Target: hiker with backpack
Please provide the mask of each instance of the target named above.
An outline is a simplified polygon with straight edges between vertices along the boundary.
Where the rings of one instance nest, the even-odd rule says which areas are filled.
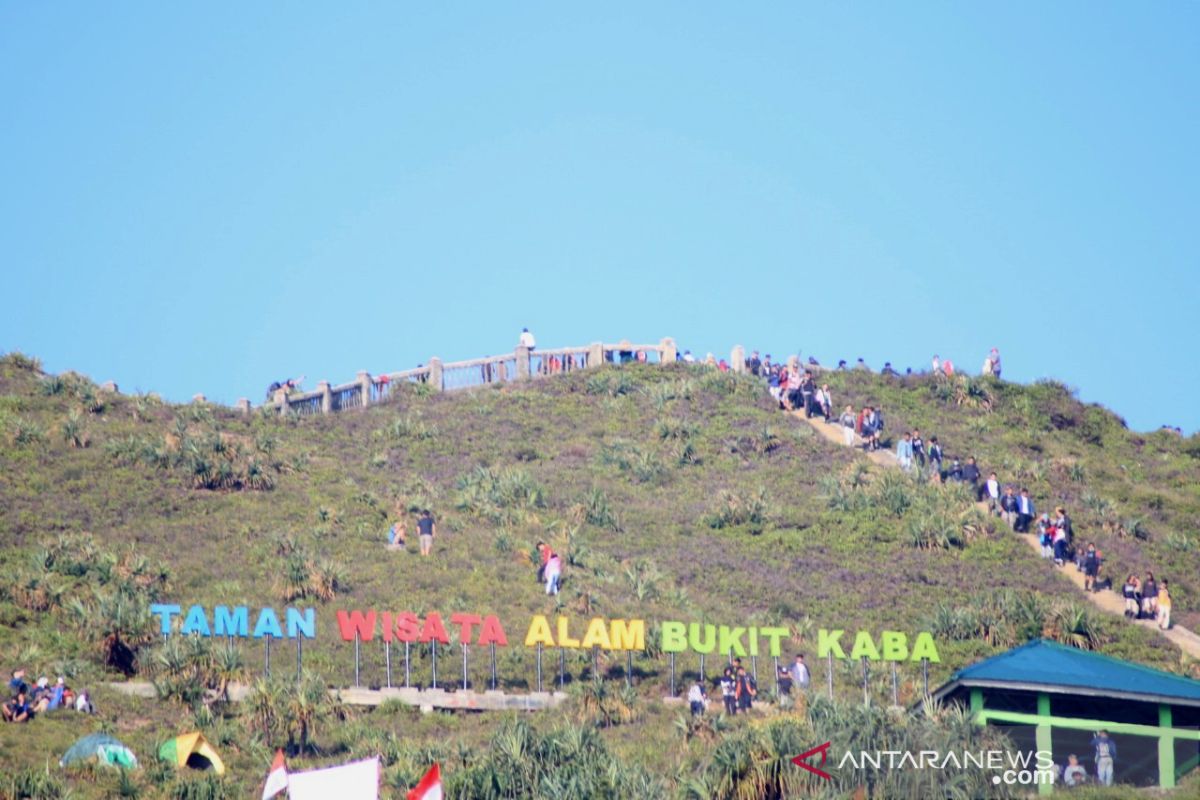
[[[1083,556],[1082,561],[1082,568],[1084,575],[1084,591],[1094,592],[1098,591],[1097,581],[1102,564],[1101,556],[1097,550],[1094,543],[1089,543]]]

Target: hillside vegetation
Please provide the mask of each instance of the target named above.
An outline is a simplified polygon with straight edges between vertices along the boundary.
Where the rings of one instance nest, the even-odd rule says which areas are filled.
[[[733,796],[747,773],[729,766],[740,758],[765,770],[759,795],[767,798],[783,778],[762,767],[825,730],[902,724],[838,702],[696,728],[663,703],[667,660],[650,652],[635,659],[636,688],[623,692],[624,658],[601,656],[602,684],[592,680],[590,654],[568,654],[572,699],[565,710],[532,717],[420,715],[400,707],[357,712],[323,700],[322,686],[352,683],[351,648],[338,640],[332,612],[339,608],[498,613],[512,645],[498,654],[501,688],[525,692],[533,679],[533,654],[521,646],[526,621],[536,613],[785,625],[793,632],[784,653],[815,650],[817,629],[934,631],[943,661],[930,670],[934,686],[956,668],[1040,634],[1174,671],[1197,671],[1163,638],[1099,614],[998,523],[980,514],[961,487],[935,487],[874,467],[779,411],[757,380],[686,365],[614,367],[450,395],[404,385],[386,406],[304,419],[106,393],[81,375],[44,375],[34,359],[12,353],[0,360],[0,553],[0,666],[68,676],[79,687],[126,676],[157,680],[163,701],[137,700],[98,690],[101,715],[85,724],[113,730],[149,762],[158,741],[199,726],[227,757],[232,773],[225,781],[182,779],[153,766],[126,790],[149,797],[245,797],[262,778],[274,746],[289,745],[299,765],[383,752],[390,786],[408,786],[433,756],[442,759],[461,796]],[[1080,404],[1063,385],[830,374],[835,404],[883,404],[891,436],[910,426],[940,437],[949,456],[976,455],[982,467],[1028,486],[1042,509],[1062,502],[1072,510],[1079,538],[1097,541],[1115,573],[1150,570],[1171,580],[1178,623],[1195,628],[1200,554],[1200,441],[1163,434],[1136,435],[1105,409]],[[228,683],[261,673],[261,644],[159,642],[144,609],[151,602],[318,606],[319,640],[305,647],[303,684],[261,683],[249,704],[206,703]],[[81,732],[78,717],[49,715],[28,726],[0,727],[0,769],[33,782]],[[549,541],[566,559],[563,592],[549,599],[533,578],[536,541]],[[433,559],[417,557],[412,513],[431,508],[440,528]],[[862,700],[860,665],[841,661],[834,666],[838,698]],[[985,735],[941,717],[927,729],[903,722],[914,743],[949,734]],[[68,781],[85,798],[114,790],[113,777],[81,774]],[[400,514],[409,519],[409,550],[385,550],[386,527]],[[382,650],[364,646],[363,683],[383,682]],[[918,669],[903,665],[900,704],[920,699]],[[890,703],[891,676],[870,675],[877,704]],[[414,681],[429,683],[428,653],[414,660]],[[486,668],[478,658],[471,679],[482,687]],[[695,656],[682,656],[680,674],[696,671]],[[455,651],[440,668],[457,680]],[[516,779],[522,759],[542,767]],[[814,683],[824,686],[825,665],[814,663]],[[760,666],[760,685],[770,688],[769,666]],[[604,772],[615,756],[626,772]],[[286,648],[274,657],[292,669]]]

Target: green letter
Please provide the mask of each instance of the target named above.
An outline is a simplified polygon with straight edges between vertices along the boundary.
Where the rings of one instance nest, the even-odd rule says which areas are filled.
[[[746,652],[742,644],[741,639],[745,631],[744,627],[735,627],[731,628],[723,625],[719,627],[718,636],[719,641],[718,650],[720,654],[730,655],[730,654],[742,657],[746,656]]]
[[[911,660],[916,661],[926,658],[932,663],[940,663],[940,658],[934,641],[930,632],[920,632],[917,635],[912,651]]]
[[[689,642],[692,650],[698,653],[707,654],[713,652],[716,642],[716,626],[709,624],[691,623],[689,626]],[[704,639],[701,639],[700,633],[702,627],[705,635]]]
[[[786,627],[765,627],[759,629],[759,633],[769,639],[769,645],[768,656],[777,657],[781,655],[781,650],[780,639],[790,633]]]
[[[673,621],[663,621],[662,626],[662,651],[668,653],[684,652],[687,648],[686,633],[686,626],[683,622]]]
[[[868,660],[879,661],[879,654],[874,642],[869,631],[859,631],[856,637],[854,646],[851,655],[851,659],[858,659],[865,656]]]
[[[831,653],[836,658],[845,660],[846,656],[840,645],[839,641],[844,632],[843,630],[828,631],[824,629],[820,629],[818,643],[818,657],[823,658],[827,656]]]
[[[907,639],[906,635],[902,632],[884,631],[881,636],[882,642],[882,658],[886,661],[901,661],[906,660],[908,656]]]

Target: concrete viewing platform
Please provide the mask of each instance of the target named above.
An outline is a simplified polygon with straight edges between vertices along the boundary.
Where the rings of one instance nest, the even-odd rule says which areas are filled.
[[[525,694],[511,694],[500,691],[487,691],[404,688],[389,688],[371,689],[359,687],[329,689],[331,695],[336,695],[346,704],[362,706],[377,706],[388,701],[396,701],[419,708],[426,713],[439,709],[467,711],[505,711],[510,710],[535,711],[555,708],[567,699],[567,694],[560,692],[533,692]],[[115,682],[107,684],[107,688],[128,695],[146,698],[155,698],[159,695],[151,682]],[[228,691],[230,701],[237,702],[245,700],[251,691],[247,684],[230,684]]]

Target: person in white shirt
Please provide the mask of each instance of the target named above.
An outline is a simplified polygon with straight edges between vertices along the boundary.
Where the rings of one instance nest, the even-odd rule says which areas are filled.
[[[1087,773],[1085,768],[1078,761],[1076,754],[1071,754],[1068,758],[1068,764],[1063,773],[1063,778],[1065,785],[1070,786],[1081,785],[1087,781]]]
[[[536,347],[535,338],[526,326],[523,330],[519,338],[519,346],[532,350]]]
[[[696,360],[690,350],[685,350],[682,360],[686,363],[695,363]]]
[[[700,716],[704,713],[707,703],[707,697],[706,692],[701,682],[698,679],[690,688],[688,694],[688,700],[691,713],[694,716]]]
[[[988,504],[990,513],[1001,514],[1000,502],[1001,488],[996,473],[990,473],[985,485],[985,494]]]
[[[806,689],[810,686],[811,680],[809,669],[805,663],[803,654],[796,654],[794,663],[791,666],[790,671],[795,685],[802,690]]]
[[[560,587],[561,571],[561,559],[557,553],[552,553],[546,564],[544,571],[545,585],[545,591],[547,595],[557,595]]]

